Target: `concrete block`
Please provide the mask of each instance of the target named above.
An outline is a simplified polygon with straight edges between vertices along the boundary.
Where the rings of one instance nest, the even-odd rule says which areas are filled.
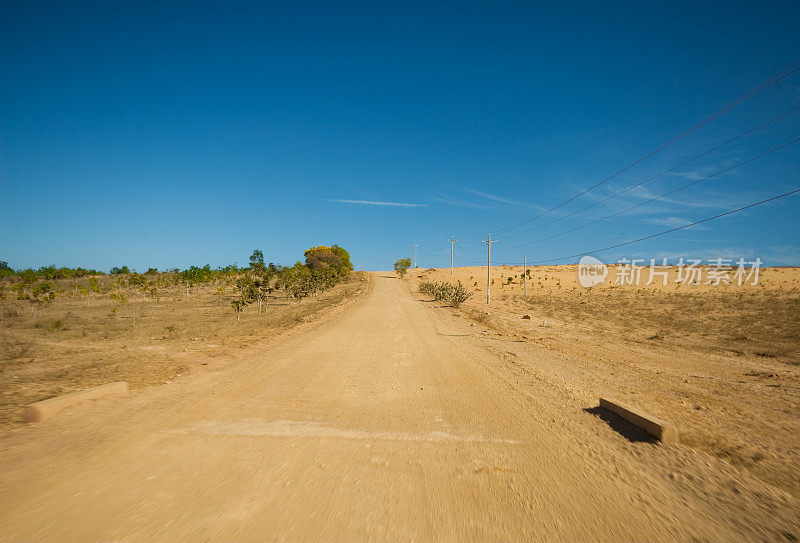
[[[663,421],[633,408],[625,405],[617,401],[606,398],[600,398],[599,403],[600,407],[614,413],[636,426],[642,429],[662,442],[673,441],[677,441],[677,432],[675,428]]]

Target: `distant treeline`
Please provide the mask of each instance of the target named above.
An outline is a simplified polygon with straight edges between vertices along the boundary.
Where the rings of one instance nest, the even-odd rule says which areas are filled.
[[[0,277],[18,276],[24,279],[28,278],[32,280],[43,279],[50,280],[99,275],[103,275],[103,272],[91,269],[60,267],[53,265],[36,269],[29,269],[15,270],[10,267],[6,261],[0,261]]]
[[[280,291],[286,296],[301,300],[306,297],[330,288],[353,270],[348,251],[338,246],[313,246],[304,252],[305,261],[298,261],[292,266],[265,264],[263,252],[255,249],[250,257],[250,266],[243,268],[233,265],[212,269],[209,265],[161,271],[151,268],[140,274],[124,266],[111,268],[109,275],[119,277],[113,280],[111,297],[125,302],[125,295],[116,289],[125,286],[140,290],[145,295],[157,298],[161,289],[171,285],[185,284],[187,297],[192,286],[219,282],[224,286],[232,286],[236,297],[231,303],[238,316],[244,307],[256,302],[260,314],[264,299],[273,292]],[[97,276],[107,275],[92,269],[49,266],[35,269],[13,270],[5,261],[0,261],[0,279],[7,279],[17,300],[30,301],[32,312],[37,305],[50,303],[61,290],[54,281],[75,279],[75,292],[88,296],[93,293],[99,294],[104,290]],[[7,299],[5,289],[0,285],[0,301]],[[78,278],[88,277],[88,284],[79,286]]]
[[[201,266],[191,266],[185,269],[174,268],[160,270],[153,267],[140,274],[124,265],[109,269],[108,275],[155,275],[161,273],[175,274],[188,283],[199,283],[212,282],[216,279],[238,275],[264,266],[263,251],[255,250],[251,256],[249,267],[240,267],[235,264],[211,269],[210,265]],[[0,261],[0,277],[17,277],[26,282],[34,282],[38,280],[54,280],[106,275],[103,271],[93,269],[50,266],[41,267],[37,269],[29,268],[16,270],[10,267],[7,261]],[[334,244],[332,247],[320,246],[311,248],[305,252],[306,259],[305,266],[319,274],[323,268],[331,267],[341,274],[342,270],[352,271],[349,252]],[[285,267],[269,263],[269,269],[276,272]],[[299,261],[295,266],[304,264]]]
[[[102,271],[79,267],[75,268],[50,266],[42,267],[35,269],[31,268],[15,270],[9,266],[6,261],[0,261],[0,277],[10,277],[14,276],[22,278],[53,280],[92,276],[107,275]],[[194,265],[184,270],[177,268],[161,270],[150,268],[142,274],[153,275],[160,273],[169,273],[178,274],[189,271],[200,270],[206,270],[220,275],[235,275],[249,268],[240,268],[235,265],[221,267],[211,270],[210,265],[200,268]],[[110,268],[108,275],[136,274],[137,272],[127,266]]]

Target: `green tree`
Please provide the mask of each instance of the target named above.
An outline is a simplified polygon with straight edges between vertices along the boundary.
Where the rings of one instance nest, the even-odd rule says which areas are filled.
[[[252,272],[254,276],[253,281],[258,307],[258,313],[262,313],[263,303],[267,296],[275,290],[273,286],[273,280],[276,276],[278,272],[278,268],[272,263],[265,267],[262,263],[254,268]]]
[[[240,321],[240,316],[244,308],[252,303],[257,299],[257,288],[252,278],[248,275],[243,275],[237,279],[236,285],[236,289],[238,293],[238,297],[231,302],[237,317],[237,321]]]
[[[305,268],[308,274],[303,271],[297,272],[302,279],[301,300],[303,295],[309,295],[332,287],[354,269],[348,251],[337,245],[332,246],[320,246],[312,247],[305,251]]]
[[[329,269],[336,277],[343,277],[350,273],[353,269],[350,257],[349,252],[336,245],[330,247],[326,246],[320,246],[312,247],[305,251],[305,266],[313,273],[322,272]]]
[[[263,252],[258,249],[253,251],[250,257],[250,265],[251,269],[259,269],[264,268],[264,259]]]
[[[411,258],[403,258],[395,260],[394,268],[400,277],[403,277],[412,264]]]
[[[282,268],[279,280],[281,285],[285,289],[286,295],[296,298],[300,301],[312,293],[314,289],[314,278],[309,268],[301,262],[297,262],[294,266]]]
[[[333,252],[341,258],[341,265],[339,268],[339,272],[340,276],[344,276],[348,274],[353,271],[354,267],[351,262],[349,252],[343,248],[339,246],[334,244],[331,248],[332,253]]]

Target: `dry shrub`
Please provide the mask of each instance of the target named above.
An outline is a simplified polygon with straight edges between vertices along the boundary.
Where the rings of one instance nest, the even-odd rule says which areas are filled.
[[[470,297],[472,293],[468,292],[459,280],[455,285],[444,281],[440,283],[424,282],[420,283],[419,288],[419,292],[433,296],[436,300],[448,302],[454,307],[458,307]]]

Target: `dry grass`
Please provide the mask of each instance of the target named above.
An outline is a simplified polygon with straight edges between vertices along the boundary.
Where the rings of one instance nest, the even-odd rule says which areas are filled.
[[[646,340],[701,351],[782,359],[791,364],[800,364],[800,297],[781,290],[755,289],[751,291],[668,292],[642,289],[638,291],[605,289],[607,290],[536,294],[527,299],[527,306],[537,313],[575,325],[585,325],[595,332],[633,341]]]
[[[18,425],[27,404],[54,396],[113,381],[124,380],[137,388],[166,382],[210,360],[234,356],[245,347],[269,340],[281,332],[365,291],[369,277],[363,273],[355,273],[331,290],[299,302],[277,294],[268,298],[263,312],[259,315],[255,306],[246,307],[239,322],[230,304],[232,293],[230,286],[223,283],[194,286],[187,297],[185,286],[163,284],[155,297],[143,294],[141,290],[112,284],[119,278],[103,277],[99,292],[87,296],[77,292],[72,280],[60,281],[57,298],[48,305],[36,309],[35,319],[28,303],[9,299],[7,286],[0,327],[0,428]],[[126,295],[127,303],[120,303],[110,298],[110,292]]]

